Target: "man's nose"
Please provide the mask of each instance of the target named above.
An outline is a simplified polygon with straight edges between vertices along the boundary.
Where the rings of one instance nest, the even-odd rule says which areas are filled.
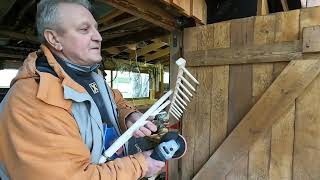
[[[92,40],[101,42],[102,40],[102,38],[98,30],[96,29],[94,29],[94,34],[93,32]]]

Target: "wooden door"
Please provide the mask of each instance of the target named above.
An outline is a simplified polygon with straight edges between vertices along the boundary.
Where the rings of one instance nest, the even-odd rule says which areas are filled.
[[[181,180],[193,179],[232,180],[276,180],[280,179],[297,180],[320,179],[320,164],[317,160],[320,154],[320,27],[320,8],[317,7],[274,14],[240,19],[204,26],[189,28],[184,30],[183,46],[184,56],[187,61],[188,69],[196,76],[200,83],[197,94],[192,101],[182,119],[182,132],[188,143],[188,149],[187,153],[179,162],[174,173],[178,173]]]

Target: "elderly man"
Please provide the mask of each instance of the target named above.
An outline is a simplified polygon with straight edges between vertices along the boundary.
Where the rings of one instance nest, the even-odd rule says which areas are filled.
[[[29,55],[13,81],[10,90],[0,105],[0,176],[3,180],[8,179],[52,179],[56,180],[67,179],[119,179],[127,180],[140,178],[153,175],[163,167],[164,163],[150,158],[151,151],[130,155],[120,150],[114,155],[114,160],[101,164],[97,164],[103,152],[119,136],[121,131],[130,126],[142,115],[127,104],[119,92],[109,89],[103,78],[96,73],[97,68],[102,59],[100,52],[102,39],[97,29],[97,24],[89,10],[89,4],[87,0],[43,0],[38,4],[37,21],[38,32],[42,42],[41,49]],[[150,122],[136,132],[135,136],[140,137],[151,134],[157,127]]]

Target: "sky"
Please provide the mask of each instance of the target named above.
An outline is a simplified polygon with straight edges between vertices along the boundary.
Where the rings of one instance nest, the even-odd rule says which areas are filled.
[[[10,84],[11,80],[15,77],[18,71],[19,70],[13,69],[3,69],[5,70],[0,70],[0,88],[6,88],[10,86]]]

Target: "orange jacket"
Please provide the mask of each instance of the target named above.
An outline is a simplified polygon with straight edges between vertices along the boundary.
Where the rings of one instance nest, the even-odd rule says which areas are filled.
[[[48,73],[39,72],[36,68],[35,64],[37,57],[36,52],[32,53],[28,56],[13,82],[10,90],[0,106],[0,165],[3,165],[6,172],[10,179],[55,180],[70,179],[83,180],[87,179],[98,180],[102,179],[109,180],[124,180],[137,179],[143,177],[147,169],[147,165],[144,157],[141,153],[120,158],[101,165],[93,164],[91,160],[90,152],[84,143],[79,132],[79,129],[72,114],[72,101],[64,99],[63,88],[65,85],[79,92],[83,92],[86,90],[70,78],[63,70],[46,47],[42,46],[41,48],[46,57],[50,65],[58,75],[59,79]],[[120,118],[119,119],[121,127],[125,128],[124,120],[127,115],[136,110],[125,102],[118,91],[113,91],[114,99],[116,103]]]

